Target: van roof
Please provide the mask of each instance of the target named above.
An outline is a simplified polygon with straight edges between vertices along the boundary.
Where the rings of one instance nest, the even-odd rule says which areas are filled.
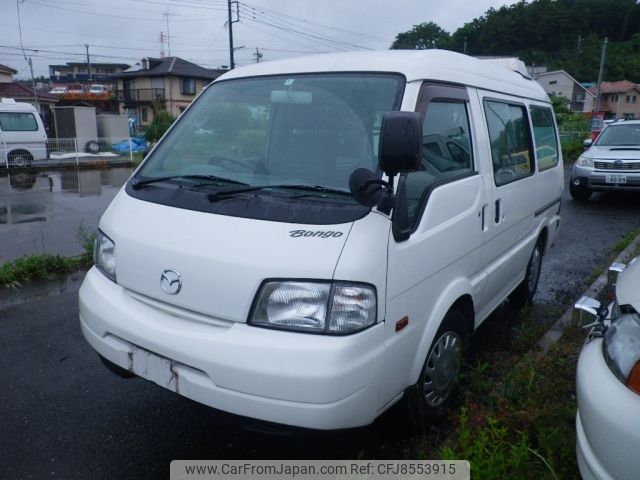
[[[505,66],[454,52],[434,49],[427,50],[392,50],[313,55],[259,63],[235,69],[219,77],[216,81],[254,76],[301,73],[334,72],[391,72],[404,74],[408,82],[427,80],[451,82],[549,102],[548,97],[541,85],[522,74],[509,69]]]
[[[32,113],[36,112],[35,107],[30,104],[26,103],[18,102],[12,103],[14,102],[8,102],[0,101],[0,111],[9,112],[32,112]]]

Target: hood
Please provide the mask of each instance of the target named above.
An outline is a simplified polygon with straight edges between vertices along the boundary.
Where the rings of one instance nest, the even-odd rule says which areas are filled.
[[[169,304],[226,321],[245,322],[256,294],[262,282],[268,278],[312,279],[332,280],[338,260],[353,223],[333,225],[305,225],[241,218],[170,207],[132,198],[122,190],[101,218],[100,229],[115,242],[117,283],[126,289]],[[168,294],[161,287],[161,276],[165,270],[172,270],[180,275],[183,285],[177,294]]]
[[[630,305],[638,312],[640,312],[640,261],[637,256],[627,267],[618,279],[616,287],[616,297],[619,305]]]
[[[589,158],[607,160],[633,160],[638,161],[640,158],[640,147],[622,147],[610,146],[604,147],[594,146],[587,150],[583,155]]]

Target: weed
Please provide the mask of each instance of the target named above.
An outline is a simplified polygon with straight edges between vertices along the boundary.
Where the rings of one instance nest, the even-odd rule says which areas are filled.
[[[0,265],[0,286],[7,288],[17,288],[36,279],[48,279],[74,271],[80,267],[83,263],[82,259],[63,257],[59,255],[41,254],[23,256],[11,261]]]
[[[84,256],[86,260],[90,262],[93,257],[93,253],[96,236],[96,232],[94,229],[93,231],[84,226],[84,222],[81,221],[76,230],[76,237],[82,247],[84,251]]]

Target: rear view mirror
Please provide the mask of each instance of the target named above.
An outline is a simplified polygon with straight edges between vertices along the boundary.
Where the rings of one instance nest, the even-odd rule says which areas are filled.
[[[387,112],[383,117],[380,133],[379,148],[379,163],[381,170],[391,177],[397,174],[415,171],[419,168],[422,156],[422,122],[420,114],[415,112],[397,112]]]
[[[300,91],[275,90],[271,91],[271,95],[270,97],[271,103],[280,104],[312,104],[312,92]]]
[[[592,143],[592,139],[585,139],[583,142],[583,146],[588,148],[589,147],[590,147]]]
[[[583,327],[592,323],[598,319],[601,313],[602,304],[599,301],[583,295],[576,303],[573,310],[573,324],[578,327]]]

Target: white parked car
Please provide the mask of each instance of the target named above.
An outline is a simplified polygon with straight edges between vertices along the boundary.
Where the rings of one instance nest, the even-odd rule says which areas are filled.
[[[577,373],[577,394],[578,410],[576,419],[577,437],[577,455],[580,472],[584,480],[633,480],[638,478],[640,469],[640,262],[637,258],[625,269],[625,265],[615,264],[610,271],[610,278],[616,278],[615,272],[622,271],[617,278],[615,303],[605,308],[594,300],[583,297],[576,306],[579,311],[589,311],[595,318],[595,323],[579,358]]]
[[[97,84],[92,84],[89,89],[89,93],[94,94],[102,94],[108,91],[105,85]]]
[[[47,135],[40,116],[35,108],[30,104],[16,102],[12,99],[2,98],[0,102],[0,164],[10,167],[29,167],[34,160],[43,160],[47,158]]]
[[[100,221],[95,260],[80,289],[80,323],[84,336],[112,370],[139,375],[175,392],[215,408],[262,420],[317,429],[335,429],[367,425],[404,395],[416,396],[426,415],[437,415],[452,398],[467,336],[509,296],[514,302],[529,302],[536,291],[542,257],[555,241],[559,226],[564,172],[551,102],[541,86],[527,76],[522,64],[518,73],[501,66],[451,52],[432,50],[335,54],[262,63],[229,71],[204,90],[157,144],[111,204]]]
[[[48,92],[51,94],[57,95],[61,95],[67,93],[67,88],[65,87],[54,87]]]
[[[594,191],[617,191],[640,190],[640,120],[627,120],[610,123],[592,144],[585,142],[591,146],[578,158],[573,167],[570,182],[570,194],[576,201],[585,201],[589,199]]]

